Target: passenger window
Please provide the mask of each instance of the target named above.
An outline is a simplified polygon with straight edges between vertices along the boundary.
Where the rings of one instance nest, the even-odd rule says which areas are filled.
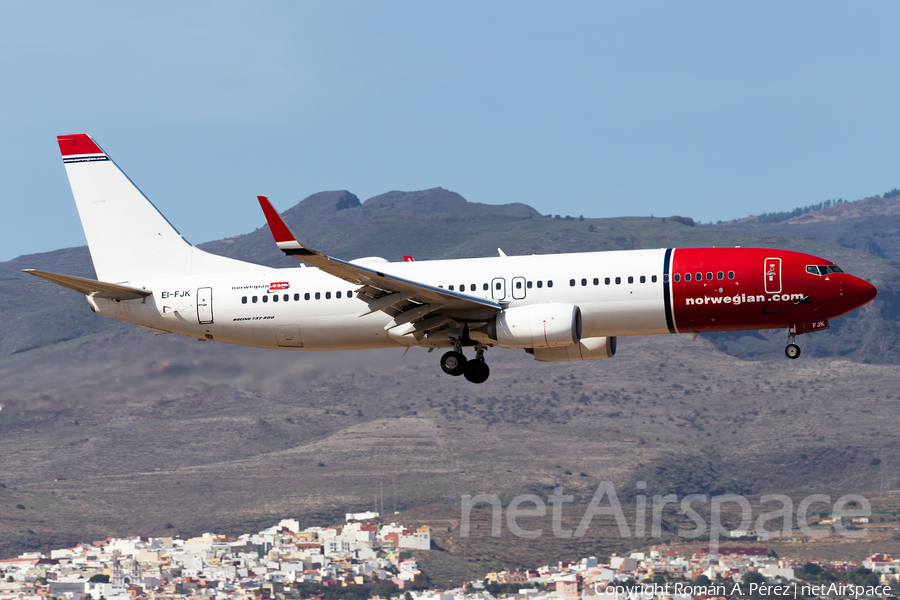
[[[501,290],[501,286],[502,287],[500,282],[497,282],[495,285],[496,290]],[[451,288],[452,290],[452,285]]]
[[[268,301],[268,296],[262,296],[262,301],[263,303],[267,303]]]
[[[543,284],[543,282],[539,280],[538,282],[537,280],[537,288],[542,288]]]
[[[646,281],[646,277],[642,275],[641,277],[640,275],[640,283],[645,283]]]
[[[242,304],[246,304],[248,299],[247,298],[245,295],[243,298],[242,296]]]
[[[325,299],[331,299],[331,293],[330,291],[325,293]]]
[[[289,294],[284,294],[283,297],[283,301],[288,302],[290,298]]]
[[[252,303],[256,303],[258,302],[258,298],[257,296],[253,296],[252,299]]]
[[[634,277],[632,276],[628,276],[628,282],[629,284],[633,284],[634,282]]]
[[[309,299],[310,301],[310,293],[305,293],[304,295],[304,299],[308,301]]]
[[[616,285],[620,285],[621,283],[621,277],[616,277],[615,280]]]
[[[692,277],[691,273],[686,273],[684,278],[686,282],[687,282],[691,281]]]
[[[272,296],[273,302],[278,302],[279,300],[279,296],[276,294]]]
[[[454,291],[454,285],[449,285],[448,288],[450,291]]]
[[[477,285],[473,283],[474,284],[470,284],[470,290],[471,292],[475,292],[477,289]]]
[[[680,280],[680,274],[674,274],[673,276],[674,282],[679,282]],[[668,276],[664,276],[664,282],[666,281],[666,277]]]
[[[532,281],[527,281],[526,284],[526,288],[528,289],[532,289]]]
[[[597,286],[598,284],[599,286],[599,278],[593,278],[593,285]]]
[[[516,281],[515,285],[516,289],[522,289],[522,282],[520,281]]]
[[[711,272],[707,272],[706,275],[706,279],[708,280],[712,280],[713,278],[713,273]]]
[[[315,295],[315,299],[317,300],[321,299],[321,294],[320,292],[316,292]]]
[[[729,271],[728,274],[728,278],[729,280],[733,280],[735,276],[735,275],[734,271]]]
[[[698,281],[702,281],[703,278],[702,273],[698,272],[697,274],[696,272],[695,280]]]
[[[552,288],[553,286],[553,282],[552,280],[548,280],[547,285],[548,288]]]
[[[718,271],[716,276],[718,280],[722,280],[724,277],[724,273],[720,271],[719,273]]]
[[[651,281],[652,283],[656,283],[657,281],[657,277],[656,275],[652,275],[651,277]],[[665,278],[667,282],[668,280],[668,276],[666,276]]]
[[[342,295],[342,293],[341,291],[337,291],[336,294],[336,299],[341,299]]]
[[[570,286],[575,286],[576,284],[576,283],[575,279],[570,279]]]
[[[459,291],[461,292],[465,292],[466,288],[465,284],[461,284],[459,287]]]
[[[609,277],[605,277],[607,278],[604,278],[604,284],[606,285],[610,285],[611,281]]]
[[[489,285],[488,283],[484,283],[483,285],[483,289],[484,291],[488,291],[489,289]]]
[[[350,299],[352,298],[352,291],[347,291],[347,298]]]
[[[299,293],[295,293],[294,296],[294,301],[299,301],[300,299],[300,295]]]

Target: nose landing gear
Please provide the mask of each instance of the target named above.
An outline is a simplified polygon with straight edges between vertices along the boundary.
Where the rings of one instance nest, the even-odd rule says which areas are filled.
[[[799,335],[829,329],[831,324],[825,318],[820,320],[792,325],[788,328],[788,344],[785,350],[785,354],[791,359],[795,359],[799,357],[801,353],[799,346],[795,342],[796,335]]]
[[[485,382],[488,378],[490,374],[490,370],[484,359],[484,354],[485,348],[479,344],[476,348],[476,357],[471,360],[467,360],[461,350],[461,346],[458,342],[452,351],[445,353],[442,357],[440,363],[442,370],[446,373],[453,376],[464,375],[467,380],[473,383],[479,384]]]
[[[794,343],[795,341],[796,334],[791,332],[789,328],[788,339],[788,344],[785,349],[785,353],[787,357],[791,359],[795,359],[799,357],[801,353],[800,347]]]

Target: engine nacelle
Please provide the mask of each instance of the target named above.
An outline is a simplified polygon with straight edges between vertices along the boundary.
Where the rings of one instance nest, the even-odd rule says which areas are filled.
[[[550,348],[576,344],[581,340],[582,320],[580,308],[576,305],[560,303],[544,303],[508,308],[500,312],[488,325],[488,336],[500,346],[510,348]]]
[[[527,349],[528,352],[533,354],[536,361],[547,362],[565,362],[591,360],[607,358],[615,355],[617,342],[615,337],[601,337],[587,338],[576,344],[560,347]]]

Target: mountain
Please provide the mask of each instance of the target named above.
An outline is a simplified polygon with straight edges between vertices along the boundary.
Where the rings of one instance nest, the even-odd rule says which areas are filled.
[[[878,491],[883,472],[872,459],[900,465],[900,443],[893,427],[899,384],[900,265],[886,257],[799,233],[829,224],[838,235],[850,235],[857,220],[872,219],[872,236],[890,215],[867,213],[863,203],[857,216],[783,226],[785,234],[748,224],[696,225],[688,218],[571,219],[546,217],[523,205],[491,206],[469,203],[458,195],[439,188],[420,192],[392,192],[362,202],[347,191],[317,193],[284,213],[290,226],[316,249],[348,259],[379,254],[390,260],[496,255],[498,246],[510,255],[650,247],[725,245],[782,247],[820,255],[875,283],[880,296],[862,310],[835,321],[833,330],[801,337],[804,354],[797,362],[783,358],[784,332],[649,337],[620,339],[618,355],[610,360],[554,365],[536,363],[525,352],[490,349],[491,380],[479,387],[441,373],[435,352],[411,351],[296,353],[229,346],[166,335],[161,337],[91,313],[82,296],[19,272],[23,267],[92,276],[86,247],[25,256],[0,264],[0,405],[0,554],[116,535],[194,534],[209,530],[239,533],[288,515],[323,524],[349,510],[365,510],[381,492],[388,508],[452,514],[461,494],[494,493],[506,500],[524,492],[544,497],[559,484],[575,496],[574,510],[583,510],[600,481],[614,481],[622,498],[633,498],[636,480],[647,481],[647,493],[829,493]],[[202,245],[208,250],[269,265],[295,266],[296,260],[282,257],[264,226],[248,234]],[[451,526],[434,555],[464,567],[468,552],[515,562],[522,539],[486,540],[478,551]],[[588,545],[596,555],[628,545],[620,539],[592,536],[585,540],[542,540],[548,554],[565,560]]]
[[[860,228],[855,221],[842,218],[802,225],[736,223],[696,227],[692,219],[682,217],[597,219],[549,218],[520,203],[496,206],[468,202],[456,193],[439,188],[417,192],[392,192],[361,201],[349,191],[316,193],[284,212],[285,219],[299,237],[321,252],[347,259],[378,255],[397,262],[405,255],[426,259],[496,255],[498,246],[508,254],[554,253],[662,247],[711,246],[762,246],[802,251],[829,258],[849,271],[872,282],[880,291],[877,299],[863,309],[835,321],[830,332],[802,338],[805,356],[843,356],[859,361],[896,364],[900,356],[900,270],[898,263],[855,247],[815,237],[808,229],[822,223],[839,230],[842,240]],[[84,311],[84,298],[21,273],[21,268],[38,268],[70,274],[92,276],[88,253],[84,247],[22,257],[0,264],[0,291],[11,300],[0,311],[10,326],[0,333],[0,353],[16,353],[100,331],[121,330],[122,325]],[[209,252],[276,267],[296,267],[297,260],[283,255],[273,243],[267,225],[248,234],[199,245]],[[779,344],[769,338],[785,334],[738,332],[708,335],[721,351],[746,359],[781,360]],[[884,204],[873,202],[869,204],[845,203],[820,212],[852,209],[858,218],[883,223],[884,215],[867,216],[867,207],[882,211]],[[867,236],[883,230],[869,228]],[[46,323],[46,327],[34,328],[34,323]]]
[[[354,195],[346,191],[323,192],[310,196],[283,214],[286,221],[299,238],[316,249],[336,256],[358,258],[380,253],[392,260],[402,260],[402,255],[414,253],[421,258],[445,258],[460,256],[461,242],[466,242],[496,227],[540,217],[538,212],[524,204],[488,205],[468,202],[458,194],[439,188],[415,192],[391,192],[368,199],[363,203]],[[214,253],[268,265],[288,267],[296,266],[296,260],[284,256],[273,243],[267,225],[247,235],[200,245],[203,249]]]
[[[845,202],[802,214],[777,223],[761,222],[759,217],[753,216],[714,225],[714,228],[762,232],[783,236],[808,237],[827,243],[855,249],[900,263],[900,196],[885,198],[877,196],[850,202]]]

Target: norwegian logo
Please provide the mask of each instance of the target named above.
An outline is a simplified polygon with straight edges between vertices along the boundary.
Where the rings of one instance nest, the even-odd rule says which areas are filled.
[[[269,293],[281,291],[289,289],[290,285],[289,282],[271,282],[270,286],[268,291]]]

